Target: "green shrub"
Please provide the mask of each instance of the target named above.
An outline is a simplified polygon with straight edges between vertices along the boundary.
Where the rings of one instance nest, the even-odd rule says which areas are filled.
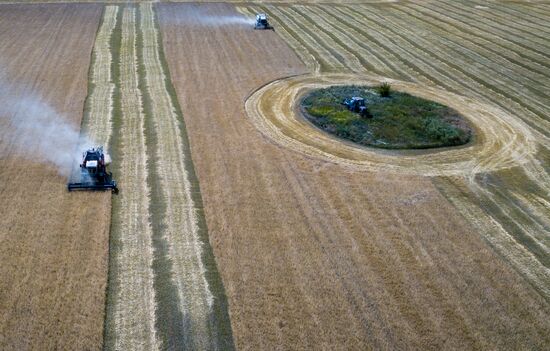
[[[389,97],[391,92],[391,86],[388,82],[383,82],[379,87],[378,85],[377,90],[381,97]]]

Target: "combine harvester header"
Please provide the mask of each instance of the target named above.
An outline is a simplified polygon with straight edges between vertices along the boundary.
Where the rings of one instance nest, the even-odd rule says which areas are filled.
[[[105,190],[109,189],[116,193],[118,192],[116,181],[112,179],[112,173],[106,171],[107,164],[102,146],[97,148],[91,148],[83,153],[82,162],[80,165],[80,182],[68,183],[68,191],[79,190]]]

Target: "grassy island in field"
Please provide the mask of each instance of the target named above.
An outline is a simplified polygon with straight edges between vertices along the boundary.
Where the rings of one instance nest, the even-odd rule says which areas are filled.
[[[372,87],[362,86],[336,86],[311,91],[302,101],[301,107],[307,119],[322,130],[362,145],[394,149],[416,149],[463,145],[471,139],[472,131],[467,121],[456,111],[446,106],[405,93],[393,91],[389,92],[389,86]],[[343,104],[344,98],[359,97],[363,98],[367,113],[361,113],[350,111],[347,106]],[[383,97],[387,92],[389,96]]]

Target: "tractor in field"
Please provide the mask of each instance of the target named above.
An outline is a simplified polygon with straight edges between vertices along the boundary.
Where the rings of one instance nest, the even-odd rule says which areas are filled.
[[[254,29],[269,29],[274,30],[274,28],[269,24],[267,15],[264,13],[260,13],[256,15],[256,19]]]
[[[363,117],[368,117],[366,118],[372,117],[369,112],[366,105],[365,104],[365,99],[361,97],[350,97],[352,98],[347,98],[341,103],[346,106],[348,110],[353,112],[358,113]]]
[[[83,153],[82,162],[80,165],[80,182],[72,182],[68,183],[68,191],[79,190],[107,190],[109,189],[116,193],[118,192],[117,184],[115,180],[112,179],[112,173],[108,172],[106,168],[108,163],[105,159],[105,155],[102,147],[88,149],[88,150]]]

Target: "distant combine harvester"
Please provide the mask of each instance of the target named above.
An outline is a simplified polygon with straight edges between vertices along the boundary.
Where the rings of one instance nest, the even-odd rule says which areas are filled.
[[[257,29],[269,29],[274,30],[273,26],[272,26],[269,24],[267,15],[264,13],[260,13],[256,15],[256,19],[254,28]]]

